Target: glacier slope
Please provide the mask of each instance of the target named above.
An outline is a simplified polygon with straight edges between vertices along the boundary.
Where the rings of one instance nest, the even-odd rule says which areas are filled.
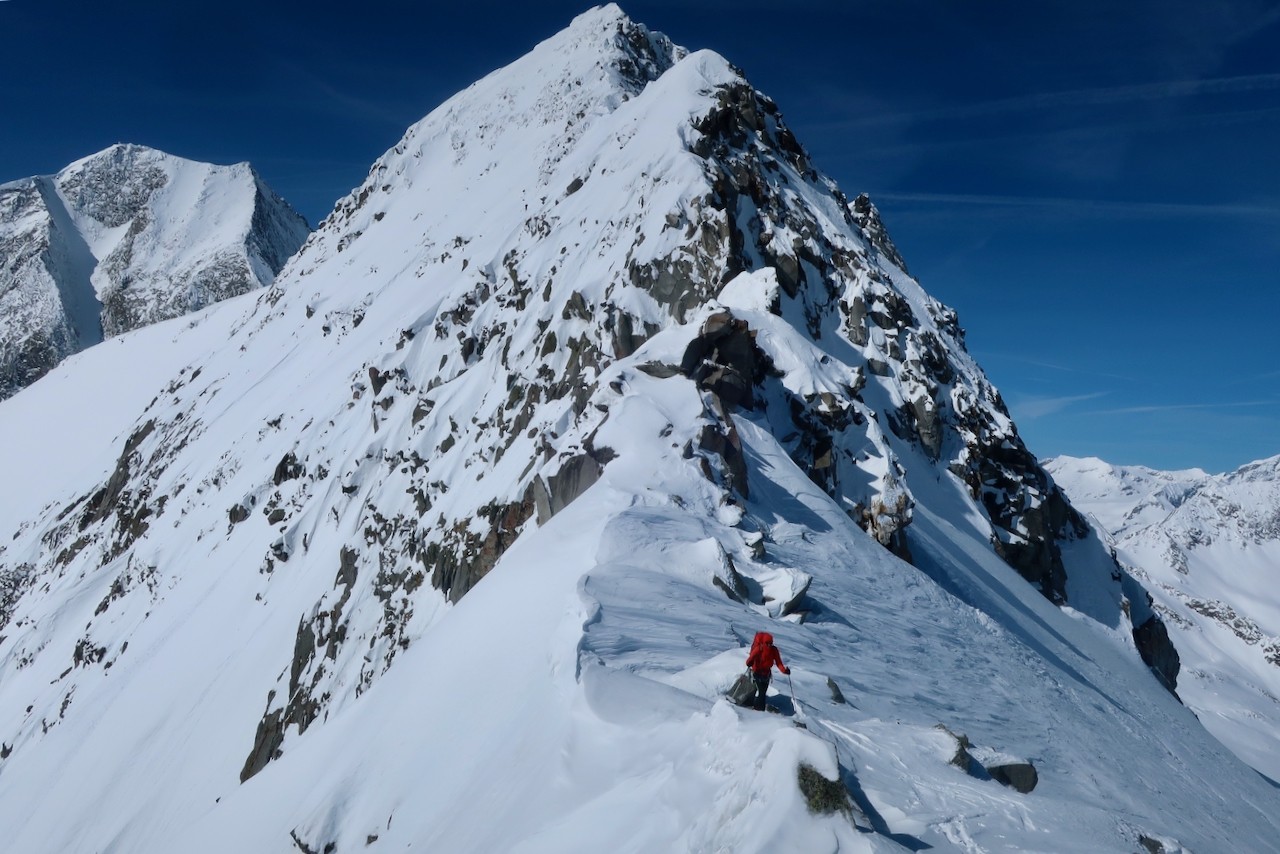
[[[290,642],[293,629],[251,603],[269,585],[272,607],[301,614],[314,600],[305,565],[261,579],[254,554],[228,540],[204,555],[170,542],[163,561],[187,569],[162,584],[165,617],[130,626],[128,654],[148,665],[110,671],[78,690],[92,693],[93,715],[69,714],[46,733],[41,754],[16,753],[0,770],[0,802],[24,814],[14,844],[74,850],[115,842],[126,850],[287,850],[291,833],[309,847],[361,848],[369,839],[436,850],[899,850],[929,844],[942,850],[1132,851],[1138,835],[1179,840],[1191,850],[1269,850],[1276,830],[1262,804],[1276,803],[1275,792],[1205,737],[1197,723],[1097,626],[1052,606],[968,532],[964,521],[926,513],[918,518],[917,558],[938,573],[981,575],[1006,604],[1005,625],[947,595],[927,574],[901,562],[860,531],[754,418],[737,420],[751,466],[752,499],[739,508],[681,452],[709,406],[686,378],[650,378],[635,365],[679,356],[690,332],[676,327],[610,368],[599,391],[614,412],[597,440],[618,452],[599,483],[542,528],[526,532],[469,595],[428,624],[393,669],[244,785],[236,785],[240,757],[225,746],[242,742],[271,663],[260,652]],[[794,676],[805,734],[778,717],[733,709],[714,696],[737,671],[753,631],[775,632]],[[782,567],[812,575],[806,623],[773,616],[767,604],[734,603],[712,584],[726,554],[746,577]],[[1042,783],[1025,797],[949,766],[954,740],[934,728],[939,722],[984,744],[1036,762]],[[800,760],[844,779],[860,795],[857,821],[809,817],[793,781]],[[88,617],[108,579],[87,588],[54,617],[74,624]],[[243,319],[233,302],[196,319],[216,333]],[[151,354],[175,322],[121,341]],[[88,799],[96,807],[68,822],[65,804]],[[831,701],[827,678],[843,687],[852,705]],[[766,534],[766,557],[752,556],[754,532]],[[1218,794],[1206,804],[1204,782],[1213,779]]]

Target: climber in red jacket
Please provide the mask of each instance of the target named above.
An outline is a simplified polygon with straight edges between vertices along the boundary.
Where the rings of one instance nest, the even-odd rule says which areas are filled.
[[[771,678],[771,670],[775,664],[783,674],[789,674],[789,670],[783,663],[779,651],[773,644],[773,636],[765,632],[758,632],[755,637],[746,664],[751,671],[757,692],[754,705],[755,710],[764,711],[766,694]]]

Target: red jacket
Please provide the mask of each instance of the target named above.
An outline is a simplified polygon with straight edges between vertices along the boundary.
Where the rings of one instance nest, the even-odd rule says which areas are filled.
[[[789,670],[783,663],[779,652],[772,642],[772,635],[765,633],[760,633],[746,661],[747,667],[757,674],[767,674],[775,664],[783,674],[788,674]]]

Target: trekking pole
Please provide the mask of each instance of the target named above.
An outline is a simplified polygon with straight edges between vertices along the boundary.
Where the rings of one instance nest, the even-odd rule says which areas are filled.
[[[804,718],[803,712],[795,698],[794,687],[789,670],[787,674],[788,678],[789,688],[794,709],[798,718]],[[807,729],[807,724],[800,720],[795,720],[794,722],[799,728]]]

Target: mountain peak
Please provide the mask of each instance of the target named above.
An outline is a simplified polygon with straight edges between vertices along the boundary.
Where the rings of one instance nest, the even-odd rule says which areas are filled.
[[[269,283],[309,232],[305,221],[269,188],[247,162],[222,167],[185,159],[142,145],[118,143],[72,163],[53,176],[40,176],[4,185],[7,202],[0,213],[0,257],[11,259],[0,271],[0,397],[7,397],[39,378],[64,357],[123,332],[182,314]]]
[[[1202,844],[1209,805],[1245,848],[1274,837],[1274,819],[1248,806],[1276,795],[1202,736],[1138,658],[1154,651],[1166,687],[1176,675],[1176,654],[1160,645],[1159,620],[1024,446],[997,393],[964,348],[957,317],[905,273],[872,206],[851,201],[815,168],[773,102],[714,52],[688,53],[607,5],[450,99],[403,134],[266,290],[177,324],[122,336],[103,357],[82,359],[0,409],[0,429],[30,438],[0,468],[28,487],[0,494],[0,610],[0,658],[22,672],[0,684],[0,805],[15,848],[203,849],[414,850],[791,850],[971,846],[1042,849],[1051,833],[1125,851],[1147,830]],[[723,702],[755,630],[773,633],[795,671],[795,696],[772,699],[810,729]],[[961,740],[934,725],[963,722],[975,756],[1032,756],[1054,785],[1030,800],[952,766]],[[834,795],[830,815],[814,814],[796,786],[813,770]],[[81,403],[57,438],[29,428],[50,406]],[[97,788],[115,793],[111,811],[67,822],[61,805],[98,801]],[[109,407],[92,407],[105,376],[135,379]],[[1117,725],[1116,706],[1145,724]],[[165,755],[172,744],[210,748]],[[1204,797],[1208,777],[1225,795]]]

